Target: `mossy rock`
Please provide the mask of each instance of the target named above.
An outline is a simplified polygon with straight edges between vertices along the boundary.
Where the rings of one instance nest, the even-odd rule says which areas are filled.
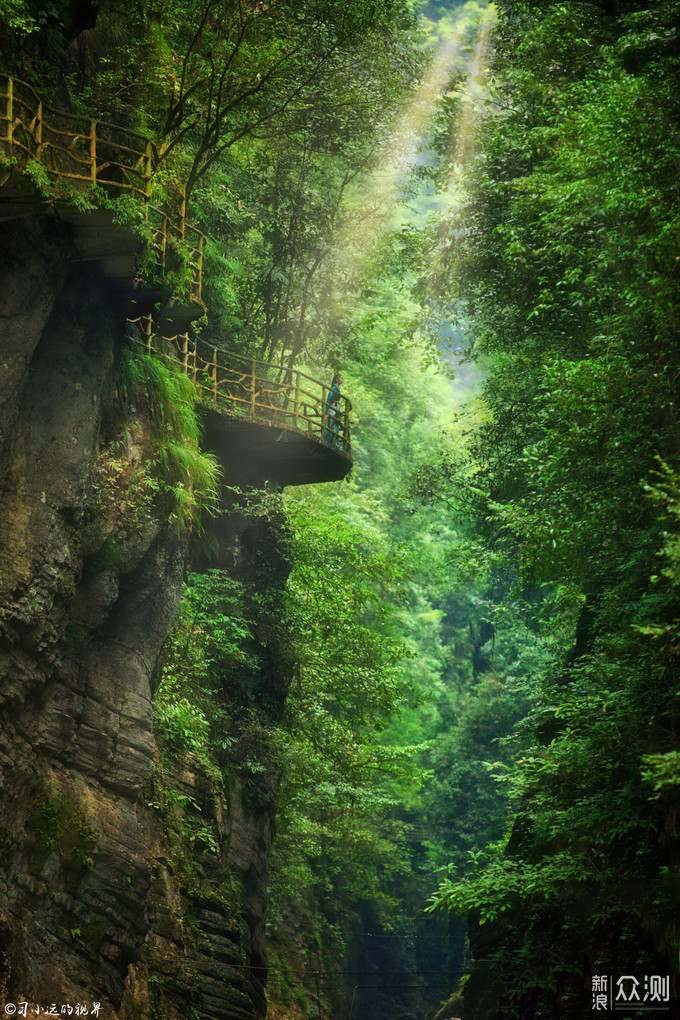
[[[66,880],[67,891],[73,892],[79,885],[84,875],[93,865],[93,855],[97,846],[96,833],[78,801],[66,791],[54,794],[43,789],[38,793],[32,810],[27,819],[26,828],[29,838],[27,849],[32,871],[39,875],[50,855],[57,854]]]

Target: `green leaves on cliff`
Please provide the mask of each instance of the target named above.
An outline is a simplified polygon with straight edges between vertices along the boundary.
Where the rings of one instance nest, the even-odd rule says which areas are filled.
[[[177,620],[167,647],[161,680],[154,701],[154,718],[156,726],[175,750],[195,752],[209,759],[211,747],[224,745],[226,734],[216,732],[221,725],[218,691],[232,684],[236,686],[251,664],[252,653],[248,650],[253,631],[247,619],[248,610],[244,588],[224,571],[215,569],[202,574],[189,575],[180,606]]]
[[[28,7],[24,0],[3,0],[0,3],[0,25],[4,24],[10,32],[16,32],[20,34],[27,34],[38,30],[38,26],[36,21],[29,11]]]
[[[121,391],[137,413],[146,413],[152,425],[152,443],[146,459],[150,490],[170,498],[172,519],[180,529],[198,523],[201,512],[213,510],[220,470],[215,456],[200,450],[201,429],[195,406],[195,388],[187,376],[169,360],[164,362],[155,357],[138,352],[126,352],[121,379]]]
[[[351,523],[330,493],[320,506],[318,500],[289,499],[287,505],[294,527],[293,570],[288,587],[289,614],[299,644],[299,699],[316,704],[314,709],[344,719],[357,734],[366,726],[380,727],[407,694],[407,684],[396,668],[408,653],[406,647],[390,635],[390,619],[396,611],[392,601],[403,586],[404,557],[396,557],[378,530],[370,525],[370,519]]]

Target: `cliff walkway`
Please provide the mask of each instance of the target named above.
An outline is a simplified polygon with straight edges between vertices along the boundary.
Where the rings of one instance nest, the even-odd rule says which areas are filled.
[[[104,262],[108,275],[124,277],[134,275],[139,240],[131,230],[113,222],[112,214],[87,201],[95,187],[110,197],[128,196],[139,208],[159,278],[179,257],[190,274],[190,309],[175,305],[176,321],[195,318],[205,310],[202,302],[204,235],[187,220],[185,199],[173,214],[152,205],[151,198],[158,151],[152,140],[127,128],[59,111],[43,103],[32,87],[14,77],[0,76],[0,219],[11,219],[46,210],[46,205],[58,205],[60,218],[72,223],[81,258]],[[223,349],[190,338],[187,332],[170,338],[154,337],[151,316],[130,320],[131,331],[148,351],[171,358],[196,384],[200,402],[208,414],[229,418],[232,431],[239,431],[242,450],[264,462],[267,476],[288,484],[344,478],[351,468],[350,401],[342,395],[336,408],[326,407],[327,386],[302,372],[235,356]],[[23,176],[28,172],[44,193],[48,185],[50,200],[36,200],[16,178],[17,170]],[[261,431],[277,429],[277,453],[267,455],[273,437]],[[248,423],[257,430],[243,428]]]
[[[26,191],[12,187],[12,169],[32,172],[35,180],[51,187],[50,204],[59,204],[61,216],[83,227],[78,246],[84,258],[101,258],[117,241],[112,231],[102,230],[105,224],[95,209],[81,209],[93,187],[100,188],[109,196],[127,196],[138,201],[143,223],[149,230],[149,243],[162,274],[168,268],[173,252],[180,256],[189,270],[192,299],[201,304],[205,236],[186,219],[186,203],[183,198],[178,209],[171,214],[153,205],[151,199],[155,165],[158,155],[156,147],[150,139],[127,128],[59,111],[45,104],[31,86],[15,78],[0,74],[0,155],[4,156],[4,168],[0,166],[0,180],[4,193],[0,217],[26,214]],[[129,266],[125,265],[120,267],[124,276]]]
[[[278,443],[268,477],[280,476],[282,481],[290,476],[290,454],[297,461],[310,457],[310,450],[303,447],[310,441],[322,449],[307,467],[299,463],[294,477],[284,484],[340,479],[351,469],[351,401],[341,394],[336,407],[327,406],[328,386],[301,371],[242,357],[184,334],[168,338],[153,335],[151,319],[128,320],[136,343],[149,353],[169,358],[195,383],[199,402],[205,411],[228,417],[235,424],[248,423],[278,430]]]

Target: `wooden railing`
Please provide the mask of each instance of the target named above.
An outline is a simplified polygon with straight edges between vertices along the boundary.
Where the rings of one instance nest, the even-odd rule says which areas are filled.
[[[168,214],[146,202],[145,209],[145,218],[152,230],[150,253],[156,256],[160,274],[164,274],[169,263],[168,251],[173,247],[183,252],[192,283],[192,295],[197,301],[202,302],[203,253],[206,237],[181,214],[178,220],[171,219]]]
[[[175,218],[150,203],[157,152],[152,141],[139,133],[112,124],[58,111],[44,103],[29,84],[0,74],[0,153],[11,166],[13,162],[25,170],[32,161],[39,165],[57,187],[62,180],[77,189],[93,186],[128,194],[143,202],[145,219],[151,228],[151,260],[155,259],[159,272],[166,272],[168,249],[174,247],[182,253],[193,273],[193,296],[201,300],[204,235],[187,221],[184,201]],[[341,394],[336,404],[327,404],[328,387],[306,374],[233,355],[199,341],[193,341],[186,334],[169,339],[154,337],[150,318],[130,323],[147,350],[174,359],[195,382],[202,403],[225,414],[240,415],[269,425],[303,432],[351,457],[350,401]],[[54,196],[68,202],[73,197],[68,191]]]
[[[150,203],[155,165],[158,155],[156,147],[150,139],[134,131],[112,124],[62,112],[44,104],[32,87],[15,78],[0,74],[0,154],[25,170],[31,161],[39,165],[53,183],[69,182],[74,190],[95,186],[119,193],[127,193],[144,203],[144,217],[152,232],[152,250],[157,253],[159,267],[165,272],[168,250],[173,247],[182,252],[192,272],[193,296],[201,300],[204,235],[187,221],[184,200],[175,215],[170,215]],[[67,202],[70,196],[66,193],[61,197]]]
[[[241,417],[275,427],[304,432],[316,440],[351,457],[350,400],[341,394],[336,405],[327,404],[329,387],[298,370],[284,368],[229,353],[201,341],[194,341],[186,334],[166,339],[153,335],[150,319],[144,318],[128,322],[134,339],[149,353],[167,357],[179,365],[197,386],[201,405],[231,416]]]

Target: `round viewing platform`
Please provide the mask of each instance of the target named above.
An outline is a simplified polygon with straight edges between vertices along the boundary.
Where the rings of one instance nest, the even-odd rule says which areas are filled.
[[[206,428],[206,446],[217,455],[228,476],[246,483],[261,479],[285,486],[342,480],[352,468],[351,423],[351,404],[348,398],[338,393],[336,403],[328,404],[329,386],[300,371],[232,354],[221,348],[191,339],[187,334],[170,338],[147,336],[138,343],[149,353],[170,359],[195,383]]]

